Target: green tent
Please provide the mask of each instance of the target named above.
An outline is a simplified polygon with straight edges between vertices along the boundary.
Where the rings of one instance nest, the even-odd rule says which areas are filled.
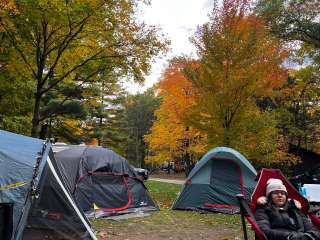
[[[239,206],[235,196],[238,194],[242,194],[248,199],[249,199],[256,185],[255,179],[257,174],[255,169],[243,155],[233,149],[225,147],[218,147],[208,151],[195,166],[189,175],[182,191],[173,205],[173,209],[186,210],[199,210],[229,213],[235,213],[239,212]]]

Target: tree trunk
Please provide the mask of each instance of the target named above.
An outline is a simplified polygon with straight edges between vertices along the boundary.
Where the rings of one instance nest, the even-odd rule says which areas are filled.
[[[230,142],[229,129],[230,128],[226,127],[224,129],[224,137],[223,142],[224,146],[228,146],[226,147],[230,146]]]
[[[40,133],[39,134],[39,138],[42,139],[46,139],[47,137],[48,130],[49,126],[48,124],[43,124],[41,127]]]
[[[188,151],[186,151],[184,158],[184,160],[186,165],[185,176],[187,177],[192,169],[193,167],[191,164],[191,162],[190,155]]]
[[[144,161],[146,154],[145,149],[146,151],[146,146],[143,140],[140,140],[141,146],[140,151],[141,161],[140,159],[141,165],[142,166],[140,167],[145,168],[145,159]]]
[[[40,120],[40,109],[41,95],[40,97],[37,93],[35,96],[35,102],[33,116],[32,123],[31,136],[34,137],[38,137],[38,131]]]

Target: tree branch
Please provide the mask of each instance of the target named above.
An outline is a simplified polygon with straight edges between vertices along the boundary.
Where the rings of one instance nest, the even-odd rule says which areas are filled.
[[[99,69],[95,71],[90,74],[84,79],[82,80],[81,84],[77,85],[75,88],[75,89],[79,89],[80,87],[86,83],[90,82],[91,77],[92,77],[97,74],[100,70]],[[44,116],[40,118],[40,121],[42,121],[48,118],[53,117],[58,115],[53,112],[49,113]],[[63,106],[64,103],[72,97],[72,94],[68,94],[59,104],[58,106]]]
[[[5,30],[11,40],[14,47],[17,51],[21,57],[23,61],[27,66],[31,72],[32,74],[30,75],[33,75],[36,79],[36,75],[37,76],[35,71],[32,67],[30,63],[28,61],[22,50],[19,48],[15,40],[15,39],[7,28],[4,24],[0,22],[0,24]]]

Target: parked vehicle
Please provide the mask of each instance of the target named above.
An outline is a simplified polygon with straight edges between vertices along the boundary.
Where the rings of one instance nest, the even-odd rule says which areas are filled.
[[[149,176],[149,171],[147,169],[139,168],[135,168],[134,166],[134,169],[137,173],[143,180],[147,180]]]
[[[303,173],[304,174],[297,175],[291,178],[290,177],[290,181],[295,187],[295,188],[299,190],[299,187],[303,185],[304,184],[320,184],[320,166],[318,166],[316,167]]]

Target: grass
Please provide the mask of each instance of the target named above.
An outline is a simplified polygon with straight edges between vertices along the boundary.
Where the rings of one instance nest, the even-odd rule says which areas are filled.
[[[161,182],[153,181],[147,181],[146,184],[145,184],[149,191],[151,196],[157,203],[161,210],[162,209],[166,209],[171,208],[177,196],[182,190],[183,186],[178,184],[173,184]]]
[[[170,210],[177,196],[182,189],[182,185],[159,182],[147,180],[146,185],[152,197],[156,202],[161,210],[143,218],[135,218],[124,220],[120,222],[100,219],[93,221],[93,225],[106,235],[100,234],[100,239],[131,239],[151,239],[155,240],[162,239],[182,239],[186,240],[191,239],[197,239],[200,235],[202,239],[237,239],[241,239],[242,235],[241,224],[239,215],[228,215],[216,213],[214,214],[202,214],[190,211],[178,211]],[[213,238],[212,236],[216,236],[218,238]]]
[[[175,218],[188,219],[192,221],[197,221],[208,224],[209,226],[213,226],[221,224],[233,225],[238,225],[239,221],[239,216],[237,215],[213,214],[202,214],[190,211],[175,211],[171,210],[172,205],[183,187],[182,185],[174,184],[152,181],[147,181],[146,185],[152,197],[157,203],[161,210],[159,213],[152,216],[156,222],[159,221],[167,221],[167,219]]]

